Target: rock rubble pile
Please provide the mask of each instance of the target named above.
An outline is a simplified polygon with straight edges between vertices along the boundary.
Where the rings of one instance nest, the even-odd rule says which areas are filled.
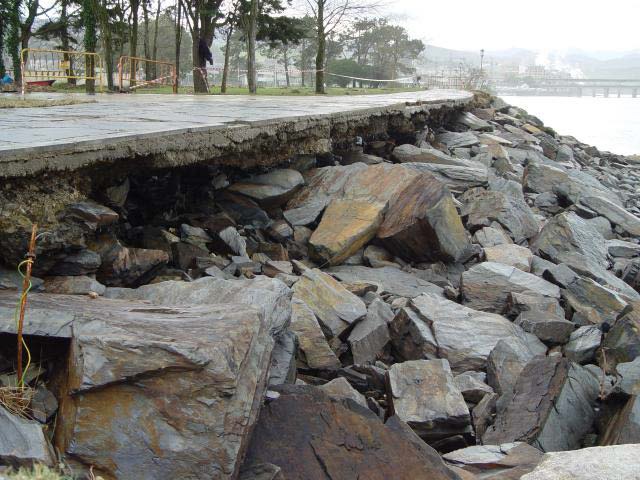
[[[89,192],[77,181],[46,195],[42,217],[48,231],[39,244],[36,277],[25,334],[55,343],[58,360],[36,359],[42,372],[30,385],[54,397],[53,412],[23,420],[1,409],[0,462],[12,465],[55,462],[50,442],[77,473],[92,468],[106,478],[377,479],[544,479],[637,478],[640,464],[640,162],[603,151],[556,133],[536,118],[495,98],[479,94],[472,105],[414,133],[412,143],[398,143],[392,138],[369,139],[363,144],[339,145],[327,157],[296,157],[281,168],[251,176],[204,167],[111,179],[107,188]],[[21,211],[17,196],[0,210],[0,258],[7,267],[19,261],[36,207]],[[7,346],[13,343],[12,311],[21,279],[10,269],[0,270],[0,327]],[[12,351],[0,353],[1,384],[11,384]]]

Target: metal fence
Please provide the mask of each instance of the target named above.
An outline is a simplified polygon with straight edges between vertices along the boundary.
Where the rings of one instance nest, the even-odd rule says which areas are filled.
[[[22,94],[26,93],[29,85],[39,82],[54,81],[59,79],[93,81],[97,81],[102,92],[103,86],[101,73],[103,69],[101,56],[97,53],[76,51],[50,50],[44,49],[26,48],[21,51],[21,66]]]

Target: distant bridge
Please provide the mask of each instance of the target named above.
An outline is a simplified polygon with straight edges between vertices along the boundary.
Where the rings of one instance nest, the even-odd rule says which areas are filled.
[[[605,98],[615,94],[619,97],[624,94],[630,94],[633,98],[637,97],[640,90],[640,79],[616,79],[596,78],[592,79],[558,78],[545,78],[539,79],[523,78],[522,81],[527,83],[530,88],[545,94],[560,95],[581,96],[590,94],[594,97],[601,93]],[[508,88],[502,79],[491,79],[489,83],[499,88]]]

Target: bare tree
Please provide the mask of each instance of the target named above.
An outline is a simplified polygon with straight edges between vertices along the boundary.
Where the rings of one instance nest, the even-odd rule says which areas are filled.
[[[306,6],[309,14],[314,18],[317,38],[316,71],[316,93],[321,94],[325,94],[325,74],[327,37],[341,28],[351,19],[356,16],[375,11],[382,4],[381,1],[371,0],[304,0]]]
[[[185,15],[185,19],[190,31],[193,43],[192,51],[194,70],[193,75],[194,91],[197,93],[207,93],[206,68],[206,59],[201,56],[199,51],[199,47],[202,43],[208,47],[211,45],[214,37],[215,30],[220,24],[224,17],[221,7],[223,0],[180,0],[182,9]]]

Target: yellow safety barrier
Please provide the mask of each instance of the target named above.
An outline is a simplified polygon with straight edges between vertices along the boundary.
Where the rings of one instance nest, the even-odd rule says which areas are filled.
[[[22,94],[26,93],[26,89],[29,82],[28,78],[36,79],[32,82],[62,79],[75,79],[87,81],[91,80],[98,81],[100,90],[103,91],[102,70],[102,58],[98,53],[77,51],[49,50],[44,49],[26,48],[21,51],[21,60]]]
[[[156,85],[172,85],[173,93],[177,93],[177,77],[175,64],[170,62],[155,60],[139,57],[121,56],[118,63],[119,91],[134,90],[142,87]],[[147,78],[152,75],[155,78]],[[127,88],[124,87],[127,82]]]

